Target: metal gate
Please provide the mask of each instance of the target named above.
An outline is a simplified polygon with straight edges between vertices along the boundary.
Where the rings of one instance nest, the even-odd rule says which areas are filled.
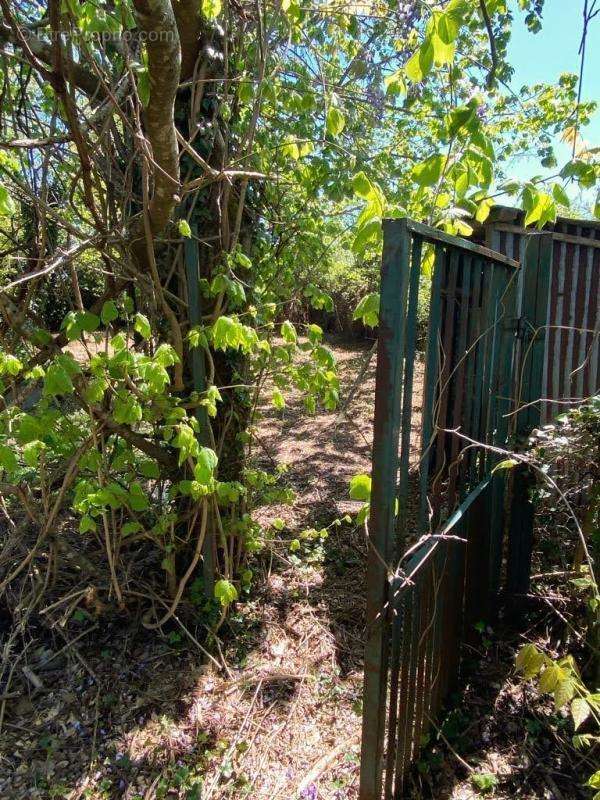
[[[385,220],[376,386],[371,504],[369,524],[370,546],[367,573],[367,618],[360,800],[402,798],[407,771],[418,755],[422,739],[459,677],[461,644],[474,636],[476,622],[490,619],[500,586],[504,529],[510,526],[504,471],[493,472],[509,442],[526,433],[539,421],[544,362],[551,236],[531,236],[522,263],[498,252],[407,219]],[[434,251],[421,426],[421,446],[418,470],[410,469],[410,441],[419,290],[422,262],[429,247]],[[527,514],[513,514],[510,561],[515,586],[527,579]],[[527,492],[516,491],[520,503],[527,504]]]

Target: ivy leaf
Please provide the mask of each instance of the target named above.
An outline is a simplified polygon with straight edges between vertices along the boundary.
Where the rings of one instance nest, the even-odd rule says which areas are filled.
[[[584,723],[589,716],[591,710],[587,700],[579,697],[574,699],[571,704],[571,714],[574,725],[574,730],[577,731],[580,726]]]
[[[222,4],[221,0],[201,0],[201,7],[203,15],[208,19],[215,19],[220,13],[222,8]]]
[[[104,325],[108,325],[118,317],[118,309],[115,302],[112,300],[107,300],[103,305],[101,312],[101,320]]]
[[[181,236],[187,238],[191,238],[192,232],[188,221],[184,219],[180,219],[178,222],[178,231]]]
[[[526,680],[531,678],[538,674],[540,670],[545,663],[545,657],[534,644],[526,644],[519,652],[516,659],[516,668],[523,673]]]
[[[349,495],[351,499],[359,501],[369,501],[371,493],[371,476],[364,474],[360,474],[355,476],[350,480]]]
[[[141,486],[138,482],[135,482],[130,485],[128,501],[130,508],[134,511],[138,512],[143,511],[148,508],[149,504],[148,499]]]
[[[142,408],[136,397],[132,394],[126,394],[120,393],[115,400],[113,410],[113,418],[118,424],[134,425],[142,419]]]
[[[289,344],[295,344],[297,341],[297,334],[296,330],[294,326],[291,322],[286,320],[282,323],[281,328],[281,335],[285,342]]]
[[[197,481],[202,484],[208,484],[212,478],[218,462],[218,458],[215,452],[211,448],[205,447],[201,447],[194,469],[194,476]]]
[[[82,516],[79,526],[79,531],[82,535],[88,532],[95,532],[97,527],[95,520],[91,516],[86,514]]]
[[[230,581],[223,579],[216,581],[214,588],[214,595],[224,608],[228,606],[237,599],[238,595],[236,588]]]
[[[158,465],[155,461],[151,460],[144,460],[137,463],[137,468],[140,474],[144,477],[151,479],[158,479],[160,476],[160,470]]]
[[[97,329],[100,323],[100,318],[91,312],[85,311],[71,311],[66,316],[60,328],[64,330],[68,340],[72,341],[80,337],[84,331],[90,333]]]
[[[46,445],[43,441],[35,440],[27,443],[23,448],[23,458],[26,464],[31,467],[35,467],[37,466],[40,454],[46,449]]]
[[[353,314],[353,320],[362,320],[364,324],[370,327],[376,327],[379,321],[380,293],[372,293],[362,298],[355,310]]]
[[[0,445],[0,466],[8,472],[11,473],[17,469],[18,465],[17,458],[12,448],[6,445]]]
[[[13,201],[7,189],[4,185],[0,183],[0,216],[11,216],[15,211],[15,206]]]
[[[90,404],[96,404],[101,402],[105,392],[108,387],[108,382],[103,376],[91,379],[84,393],[85,400]]]
[[[279,389],[274,389],[272,396],[272,403],[275,408],[279,410],[283,410],[285,408],[286,404],[285,400],[283,395]]]
[[[72,394],[74,390],[73,384],[70,376],[66,368],[60,363],[53,363],[48,368],[45,376],[43,392],[45,396],[54,397],[60,395],[65,395]]]
[[[509,470],[518,465],[518,460],[510,458],[502,461],[495,465],[492,470],[492,474],[493,474],[499,471],[505,470]]]
[[[146,340],[151,337],[151,327],[148,318],[144,315],[138,312],[135,317],[134,329]]]

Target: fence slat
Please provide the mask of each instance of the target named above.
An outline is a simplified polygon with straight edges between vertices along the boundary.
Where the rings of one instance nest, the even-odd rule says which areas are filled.
[[[387,567],[391,559],[395,534],[395,507],[400,415],[399,400],[402,393],[402,368],[404,355],[406,304],[408,289],[410,241],[406,220],[385,220],[384,225],[384,242],[376,378],[377,387],[375,406],[370,525],[371,534],[367,570],[365,673],[363,696],[363,721],[360,787],[361,800],[379,800],[381,793],[383,743],[385,730],[389,633],[386,623],[388,592]]]

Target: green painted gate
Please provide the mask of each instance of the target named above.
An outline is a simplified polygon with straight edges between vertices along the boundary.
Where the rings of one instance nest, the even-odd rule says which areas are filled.
[[[461,644],[471,639],[477,622],[491,618],[501,584],[502,554],[505,528],[510,529],[509,583],[515,592],[528,585],[527,491],[521,490],[526,477],[511,475],[519,513],[507,514],[506,472],[493,469],[505,456],[505,447],[532,429],[538,419],[544,345],[543,331],[548,297],[549,236],[531,236],[522,265],[505,255],[407,219],[385,220],[377,365],[367,585],[367,620],[360,789],[360,800],[401,799],[408,769],[418,756],[422,737],[459,681]],[[422,261],[434,253],[422,406],[420,456],[416,466],[410,460],[419,289]],[[517,397],[522,410],[515,414]]]

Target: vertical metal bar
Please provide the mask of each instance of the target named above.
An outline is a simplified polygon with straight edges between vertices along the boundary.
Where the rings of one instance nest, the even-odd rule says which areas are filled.
[[[457,286],[461,254],[457,249],[453,248],[450,252],[447,283],[444,289],[446,298],[441,348],[440,388],[439,393],[438,416],[438,425],[440,429],[437,436],[435,474],[433,480],[433,501],[434,521],[439,515],[441,504],[441,482],[446,476],[448,467],[450,436],[441,429],[452,427],[451,422],[448,418],[448,409],[452,383],[451,378],[455,364],[455,346],[454,335],[457,313]]]
[[[416,589],[420,597],[420,606],[417,673],[416,680],[416,694],[414,727],[412,737],[412,748],[411,752],[413,760],[417,758],[420,750],[420,740],[423,727],[423,719],[426,695],[427,657],[428,632],[430,621],[431,589],[431,560],[428,560],[416,576]]]
[[[384,238],[377,362],[370,521],[370,544],[367,569],[367,590],[365,662],[360,788],[359,793],[360,800],[380,800],[382,780],[382,760],[385,729],[389,638],[386,609],[388,597],[388,570],[393,548],[395,528],[394,520],[395,510],[403,358],[404,354],[406,305],[409,272],[410,238],[406,220],[384,220]]]
[[[499,302],[498,326],[499,344],[497,371],[494,445],[504,448],[508,445],[510,423],[508,414],[513,409],[512,393],[514,382],[513,370],[516,335],[519,276],[518,272],[514,271],[507,276],[507,283]],[[490,606],[495,616],[497,608],[497,598],[500,587],[503,544],[506,521],[504,504],[505,496],[506,476],[502,473],[493,476],[490,497],[490,511],[489,516],[491,549],[489,566],[490,572],[489,582]],[[494,455],[492,461],[498,460]]]
[[[409,478],[412,410],[413,398],[414,369],[416,357],[416,331],[421,263],[422,247],[422,241],[420,237],[414,236],[412,244],[408,306],[406,325],[405,366],[401,431],[397,526],[401,537],[403,535],[406,522],[406,507],[409,489]]]
[[[489,417],[491,397],[491,378],[493,371],[493,360],[495,340],[495,293],[499,272],[501,265],[490,262],[486,262],[484,267],[486,280],[483,307],[483,325],[485,332],[485,336],[481,343],[483,348],[481,410],[477,440],[483,443],[487,443],[490,420]],[[478,477],[482,481],[486,475],[488,450],[484,449],[480,452]]]
[[[410,627],[406,627],[407,639],[407,646],[404,656],[403,666],[401,674],[406,690],[401,693],[401,697],[397,757],[395,777],[394,799],[402,796],[405,777],[411,762],[415,715],[416,689],[419,653],[418,651],[420,620],[420,599],[417,587],[413,586],[410,590],[409,600],[411,610]]]
[[[390,658],[390,690],[386,762],[383,795],[383,800],[391,800],[394,775],[394,765],[396,761],[398,744],[397,740],[399,711],[400,673],[402,665],[402,653],[404,642],[406,621],[403,612],[403,601],[405,594],[400,588],[401,578],[396,578],[392,584],[391,589],[390,607],[392,614],[390,623],[392,628]]]
[[[550,397],[554,400],[558,399],[560,395],[560,384],[561,368],[560,355],[561,349],[562,333],[559,327],[562,315],[565,281],[567,244],[561,241],[560,246],[557,241],[560,252],[560,257],[559,268],[557,276],[557,288],[556,301],[552,308],[552,318],[551,323],[554,327],[553,332],[554,345],[552,353],[552,384]],[[553,403],[550,406],[550,416],[554,416],[558,408],[557,404]]]
[[[477,342],[480,330],[480,296],[482,280],[482,263],[478,258],[472,265],[472,283],[469,312],[468,346],[469,350],[467,361],[467,374],[465,388],[465,407],[463,417],[463,430],[465,434],[472,437],[474,432],[473,422],[475,406],[474,387],[477,361],[479,348]],[[475,457],[475,451],[470,447],[461,476],[461,482],[464,486],[463,497],[474,487],[470,478]]]
[[[585,360],[587,353],[587,349],[588,335],[586,331],[589,326],[590,308],[591,297],[590,292],[592,281],[592,270],[594,262],[594,247],[582,248],[582,253],[586,256],[582,259],[580,283],[583,290],[583,295],[578,303],[579,308],[578,313],[576,318],[583,329],[579,337],[579,351],[577,355],[577,362],[576,366],[577,372],[576,390],[578,397],[584,398],[586,394],[584,382],[585,370]]]
[[[414,688],[411,682],[411,665],[413,661],[415,614],[414,589],[410,587],[404,590],[404,616],[402,628],[402,647],[400,671],[400,689],[398,703],[398,723],[394,777],[394,797],[398,797],[409,761],[410,736],[412,729],[412,715],[411,694]]]
[[[470,401],[465,395],[467,348],[468,328],[470,319],[471,303],[471,283],[472,259],[470,255],[464,254],[462,262],[462,271],[460,283],[460,295],[458,329],[458,333],[455,351],[455,372],[452,379],[454,386],[452,416],[449,426],[452,430],[461,427],[461,432],[464,432],[462,423],[464,418],[464,411]],[[458,435],[453,435],[451,439],[450,462],[450,481],[448,491],[448,507],[451,511],[455,502],[457,481],[459,470],[459,454],[465,445]]]
[[[552,234],[547,234],[534,237],[529,241],[523,267],[525,271],[522,304],[522,313],[528,329],[534,334],[530,342],[526,342],[522,358],[524,362],[521,371],[521,404],[527,406],[517,415],[517,436],[525,436],[539,423],[541,416],[539,400],[542,396],[543,362],[545,347],[547,296],[549,289],[549,278],[552,247]]]
[[[600,313],[600,249],[594,247],[592,276],[589,297],[589,311],[590,315],[587,326],[592,332],[586,346],[586,357],[584,371],[584,396],[594,395],[600,388],[598,381],[598,372],[600,356],[600,337],[597,330]]]
[[[529,590],[533,536],[532,538],[534,509],[530,499],[529,491],[534,481],[529,470],[521,466],[514,469],[512,476],[510,520],[507,563],[507,590],[509,597],[520,596],[527,594]],[[517,600],[512,600],[515,609],[519,605]]]
[[[437,393],[439,362],[439,335],[441,324],[441,291],[444,255],[443,247],[437,246],[435,252],[435,259],[433,276],[432,280],[426,360],[423,395],[421,456],[420,463],[420,498],[419,529],[420,533],[428,528],[428,500],[429,466],[431,458],[431,448],[433,443],[434,421],[434,407]]]
[[[568,354],[569,346],[572,336],[570,311],[573,294],[573,282],[576,254],[579,247],[569,242],[567,246],[566,264],[562,304],[562,313],[558,323],[561,327],[560,369],[559,393],[556,399],[565,399],[569,397],[569,381],[570,365]],[[557,411],[565,407],[557,403]],[[566,226],[567,232],[572,232],[570,226]]]

